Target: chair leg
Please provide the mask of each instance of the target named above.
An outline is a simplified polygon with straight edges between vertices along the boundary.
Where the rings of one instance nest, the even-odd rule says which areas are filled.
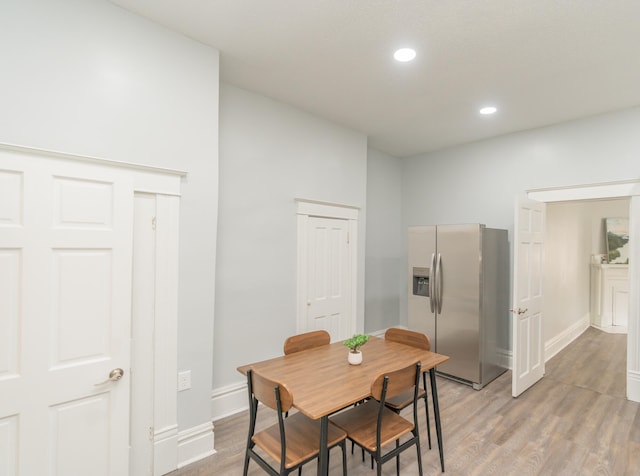
[[[430,428],[430,423],[428,405],[428,397],[426,377],[426,373],[422,374],[423,379],[424,399],[426,419],[427,431],[428,441],[428,445],[429,449],[432,449],[431,437]]]
[[[425,394],[424,400],[426,419],[427,432],[428,440],[428,445],[429,449],[432,449],[431,435],[430,430],[430,422],[428,406],[428,400],[425,392]]]
[[[436,427],[436,431],[438,442],[441,467],[442,472],[445,472],[443,448],[441,425],[437,392],[436,381],[435,369],[433,368],[429,370],[431,387],[432,393],[432,400],[434,408],[434,414]]]
[[[249,458],[250,460],[249,454],[247,453],[245,453],[245,460],[244,465],[243,476],[247,476],[248,472]]]
[[[346,452],[346,443],[347,442],[343,441],[340,446],[341,446],[342,452],[343,475],[343,476],[347,476],[347,471]]]
[[[400,457],[399,452],[396,457],[396,464],[397,476],[400,476]],[[399,440],[396,440],[396,450],[399,446]]]
[[[422,476],[423,474],[422,464],[421,455],[420,446],[418,442],[416,442],[417,452],[417,457],[419,473],[419,476]]]

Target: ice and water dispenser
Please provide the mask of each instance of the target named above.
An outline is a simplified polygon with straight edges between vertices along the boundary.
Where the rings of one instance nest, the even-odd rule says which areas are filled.
[[[429,297],[429,280],[430,268],[413,267],[413,295],[420,296]]]

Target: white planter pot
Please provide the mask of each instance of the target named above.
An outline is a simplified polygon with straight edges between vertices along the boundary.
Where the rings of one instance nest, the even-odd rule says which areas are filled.
[[[349,351],[348,354],[348,360],[349,364],[353,365],[357,365],[361,364],[362,360],[362,353],[361,351],[353,352]]]

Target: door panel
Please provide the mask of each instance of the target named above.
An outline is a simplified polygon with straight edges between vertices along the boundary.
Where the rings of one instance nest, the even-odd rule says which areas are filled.
[[[329,332],[333,340],[341,340],[349,337],[350,321],[350,288],[348,226],[348,220],[317,217],[309,217],[308,227],[309,251],[308,257],[307,302],[307,326],[309,330],[323,329]]]
[[[60,404],[50,406],[49,430],[49,444],[52,450],[51,474],[60,475],[71,475],[80,474],[87,467],[86,460],[90,460],[92,470],[96,476],[109,476],[109,441],[110,432],[108,415],[110,407],[110,391],[100,394],[88,396]],[[82,458],[78,457],[78,449],[82,449]],[[96,419],[96,414],[101,417]]]
[[[512,334],[513,352],[512,394],[515,398],[544,376],[544,354],[542,326],[542,288],[543,266],[544,204],[530,200],[521,199],[517,204],[514,231],[514,262],[516,266],[514,277]]]
[[[0,251],[0,381],[16,376],[18,371],[18,357],[19,347],[18,330],[20,326],[20,315],[19,311],[20,305],[19,283],[21,282],[20,275],[21,249],[5,249]]]
[[[110,250],[99,250],[81,249],[67,250],[57,249],[52,251],[52,268],[51,337],[51,369],[74,365],[82,365],[91,360],[108,358],[110,336],[109,329],[111,283],[113,279],[111,272],[112,257]],[[80,334],[83,339],[77,339]]]
[[[129,174],[100,165],[3,153],[0,157],[0,182],[10,185],[0,191],[0,262],[9,266],[0,268],[0,328],[13,343],[0,351],[0,473],[30,475],[122,475],[128,472],[129,419],[129,352],[131,299],[132,180]],[[116,368],[124,369],[124,377],[118,381],[107,381],[110,371]]]
[[[441,312],[437,318],[437,331],[436,352],[449,356],[450,360],[439,366],[438,370],[472,382],[480,382],[480,366],[479,362],[480,350],[480,260],[481,256],[480,225],[454,225],[438,226],[437,239],[438,252],[441,257],[442,291],[442,301]]]

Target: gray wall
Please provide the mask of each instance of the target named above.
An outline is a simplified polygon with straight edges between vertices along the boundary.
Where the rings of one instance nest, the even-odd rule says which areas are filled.
[[[367,170],[367,205],[365,295],[365,331],[371,333],[400,324],[400,303],[403,277],[406,265],[402,242],[402,160],[373,149],[368,149]]]
[[[282,343],[286,337],[296,333],[296,257],[297,235],[296,198],[308,199],[360,207],[358,275],[364,277],[367,159],[366,136],[339,126],[268,98],[222,83],[220,90],[220,186],[217,261],[216,308],[214,344],[213,389],[243,382],[243,377],[235,370],[238,366],[282,354]],[[364,329],[364,279],[359,279],[357,292],[358,306],[357,329]]]
[[[406,226],[417,224],[481,222],[491,227],[508,229],[511,242],[513,227],[515,198],[528,189],[634,179],[640,177],[640,107],[505,136],[409,158],[403,160],[403,234],[406,241]],[[406,319],[406,300],[401,300],[401,319]],[[406,281],[402,293],[406,292]]]
[[[9,0],[0,2],[0,142],[148,165],[187,170],[189,174],[182,184],[180,228],[180,271],[178,349],[178,370],[192,369],[192,389],[178,394],[178,419],[180,430],[210,421],[211,376],[217,207],[218,157],[218,52],[134,15],[104,0]]]

